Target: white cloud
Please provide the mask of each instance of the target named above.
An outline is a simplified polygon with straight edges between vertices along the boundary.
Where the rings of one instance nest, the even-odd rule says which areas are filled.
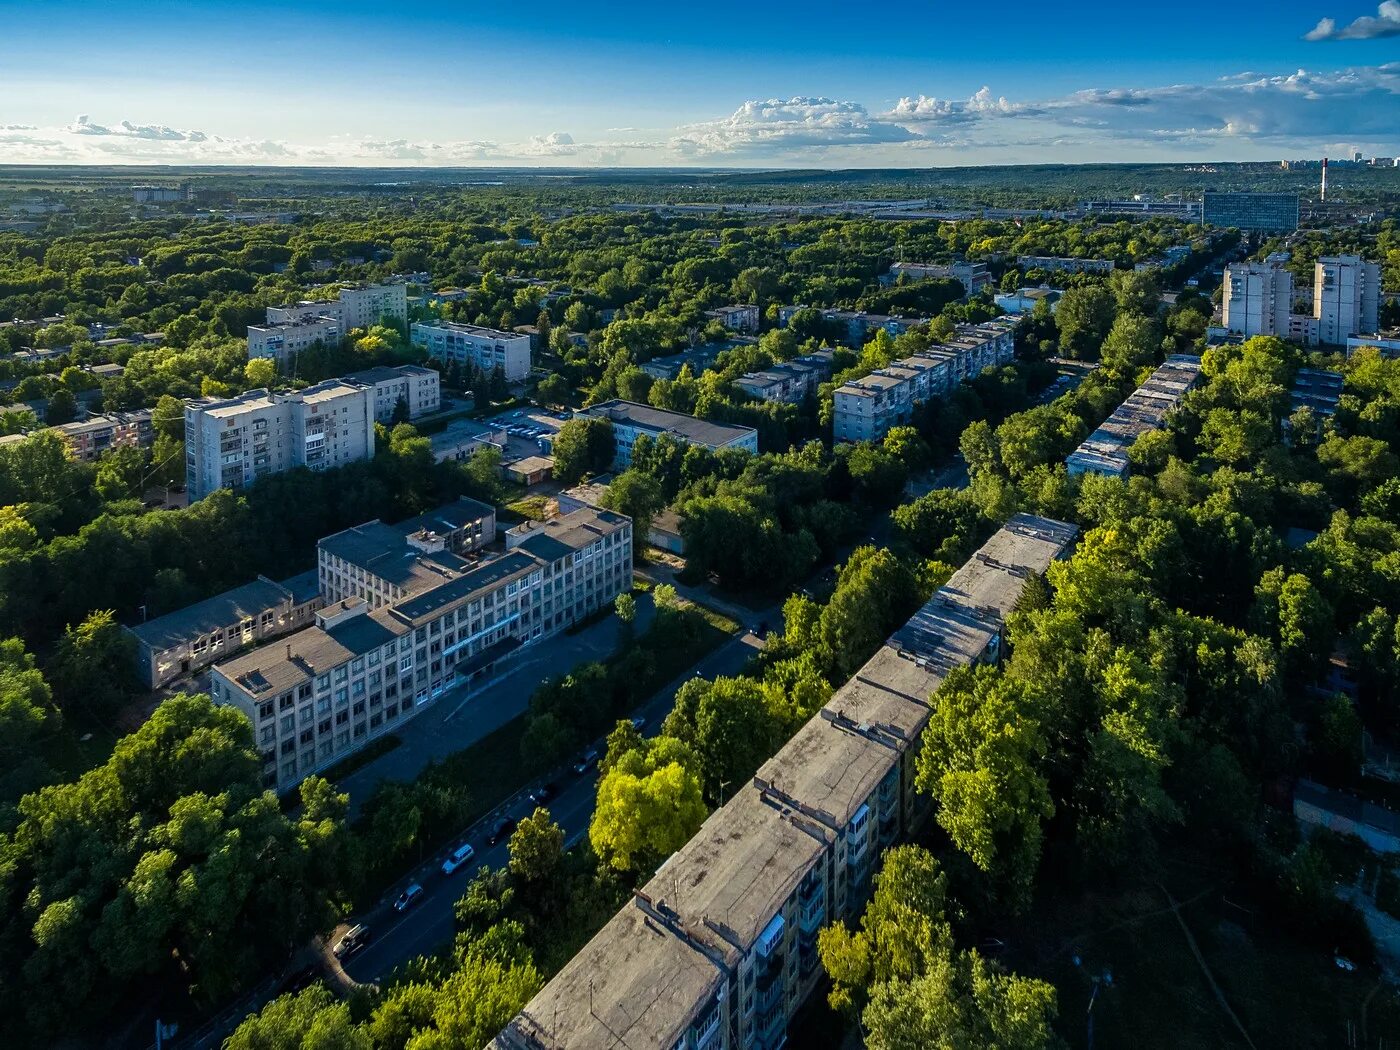
[[[1377,17],[1361,16],[1350,23],[1339,28],[1337,22],[1331,18],[1322,18],[1314,28],[1305,35],[1304,39],[1310,41],[1374,39],[1400,35],[1400,0],[1384,0],[1378,7]]]
[[[778,152],[830,147],[901,143],[920,138],[918,131],[871,116],[863,105],[852,101],[840,101],[819,97],[794,97],[789,99],[750,100],[745,102],[728,118],[682,127],[671,141],[671,148],[682,155],[690,157]]]
[[[890,111],[880,115],[882,119],[904,124],[954,125],[975,123],[986,117],[1032,115],[1041,111],[1035,107],[1023,104],[1013,104],[1003,96],[994,96],[989,86],[984,86],[967,100],[952,100],[922,95],[915,97],[902,97]]]
[[[156,141],[203,142],[209,138],[203,131],[181,131],[165,125],[153,124],[139,124],[123,119],[115,128],[93,122],[87,114],[81,114],[65,129],[69,134],[88,136],[117,136]]]

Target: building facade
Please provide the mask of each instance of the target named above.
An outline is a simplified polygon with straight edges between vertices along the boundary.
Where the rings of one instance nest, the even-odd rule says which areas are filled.
[[[1202,216],[1205,224],[1225,228],[1234,228],[1245,231],[1278,232],[1290,232],[1298,229],[1300,214],[1300,197],[1296,194],[1278,193],[1222,192],[1207,191],[1203,195]]]
[[[282,793],[393,729],[451,690],[487,674],[525,647],[554,634],[608,604],[632,584],[631,519],[610,512],[588,509],[510,536],[505,555],[472,561],[447,551],[436,561],[438,580],[378,608],[354,595],[327,604],[315,614],[315,624],[274,643],[213,667],[209,692],[216,703],[238,707],[252,722],[266,785]],[[418,553],[400,533],[400,554],[417,558]]]
[[[913,280],[933,278],[956,279],[963,285],[967,297],[975,296],[994,282],[986,264],[982,262],[956,261],[946,264],[907,262],[892,263],[888,276],[891,283],[903,275]]]
[[[1016,322],[1003,317],[982,324],[959,326],[954,335],[942,343],[861,377],[842,384],[833,394],[833,438],[838,442],[878,441],[893,427],[910,423],[916,406],[930,400],[946,396],[957,384],[978,374],[985,368],[1008,363],[1014,358]]]
[[[417,323],[411,326],[411,340],[414,345],[424,348],[432,358],[471,366],[488,373],[500,368],[508,382],[524,381],[531,367],[530,339],[528,335],[454,322],[442,321]]]
[[[1115,269],[1115,262],[1110,259],[1097,259],[1062,257],[1020,256],[1016,263],[1022,271],[1037,269],[1048,272],[1087,273],[1109,274]]]
[[[337,300],[323,301],[303,301],[267,309],[266,318],[269,325],[285,324],[318,319],[329,319],[337,322],[341,336],[356,328],[365,329],[386,319],[401,327],[407,323],[407,284],[361,284],[340,288]]]
[[[822,978],[816,938],[824,925],[856,916],[869,895],[879,852],[927,820],[930,803],[914,791],[914,760],[933,696],[951,668],[1000,660],[1004,619],[1014,608],[1030,576],[1042,573],[1074,541],[1075,526],[1019,513],[985,544],[748,783],[744,784],[525,1007],[490,1044],[491,1050],[578,1050],[585,1047],[626,1046],[688,1050],[777,1050],[786,1044],[788,1024]]]
[[[441,406],[440,377],[436,370],[415,365],[382,366],[357,372],[343,377],[347,383],[356,384],[372,389],[374,419],[381,423],[390,423],[401,401],[405,405],[408,419],[413,420],[438,412]]]
[[[757,333],[760,321],[758,305],[752,304],[735,304],[705,311],[705,316],[720,321],[728,330],[749,334]]]
[[[1318,323],[1317,341],[1330,346],[1345,346],[1348,339],[1361,333],[1372,333],[1378,329],[1380,296],[1380,266],[1354,255],[1321,257],[1315,264],[1313,299],[1315,317]]]
[[[1291,273],[1277,262],[1259,263],[1232,263],[1225,268],[1222,292],[1223,327],[1232,334],[1250,337],[1264,335],[1285,338],[1289,330],[1289,320],[1293,299],[1293,279]]]
[[[633,445],[639,437],[646,436],[654,439],[664,435],[686,444],[698,444],[715,451],[724,448],[736,448],[756,453],[758,449],[757,432],[753,427],[716,423],[690,416],[618,399],[614,399],[580,410],[579,415],[607,419],[612,423],[615,448],[614,469],[625,470],[631,463]]]
[[[80,421],[54,426],[53,430],[65,439],[77,460],[84,462],[93,462],[110,449],[122,447],[150,447],[154,440],[151,410],[143,410],[92,415]]]
[[[733,384],[749,396],[762,400],[796,404],[816,394],[821,383],[831,379],[833,368],[833,354],[828,350],[774,364],[770,368],[742,375]]]
[[[248,359],[265,358],[274,360],[280,370],[290,373],[294,370],[299,354],[316,345],[334,346],[340,342],[342,324],[336,318],[323,316],[310,316],[299,320],[269,323],[265,325],[249,326],[247,331]]]
[[[147,688],[156,689],[227,657],[245,647],[256,645],[307,626],[322,602],[313,572],[279,583],[260,576],[257,580],[171,613],[124,629],[135,639],[137,673]]]
[[[220,488],[243,488],[258,478],[302,466],[318,471],[372,458],[375,446],[373,393],[370,388],[333,379],[300,391],[282,394],[256,389],[230,399],[195,399],[186,402],[186,475],[189,500],[197,500]]]

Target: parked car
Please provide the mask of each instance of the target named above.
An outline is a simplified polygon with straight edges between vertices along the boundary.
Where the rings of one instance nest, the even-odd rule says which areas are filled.
[[[333,953],[337,959],[343,959],[350,958],[364,948],[371,940],[371,931],[364,925],[357,924],[345,933],[333,948]]]
[[[404,890],[394,902],[393,906],[396,911],[404,912],[419,902],[424,894],[423,888],[420,884],[412,883]]]
[[[487,840],[490,845],[496,845],[507,838],[517,828],[517,822],[514,818],[506,817],[499,821],[492,830]]]
[[[541,785],[529,794],[529,800],[534,804],[538,806],[550,800],[556,796],[558,792],[558,786],[551,781]]]
[[[647,725],[647,720],[644,716],[633,716],[630,720],[632,727],[640,732]]]
[[[580,759],[573,767],[574,772],[579,775],[584,775],[594,768],[599,758],[597,750],[589,747],[581,756]]]
[[[456,848],[443,863],[441,868],[443,875],[450,875],[471,861],[475,854],[474,848],[469,844],[463,843]]]
[[[285,977],[278,986],[278,993],[280,994],[300,992],[322,977],[321,967],[313,965],[305,967]]]

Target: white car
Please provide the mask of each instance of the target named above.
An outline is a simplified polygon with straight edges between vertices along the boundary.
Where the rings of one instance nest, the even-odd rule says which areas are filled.
[[[442,865],[441,870],[444,875],[451,875],[472,860],[475,854],[474,848],[469,844],[464,843],[452,852]]]

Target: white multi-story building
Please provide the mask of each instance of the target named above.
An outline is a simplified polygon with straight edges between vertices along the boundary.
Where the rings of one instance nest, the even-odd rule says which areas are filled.
[[[888,275],[891,283],[903,275],[913,280],[932,278],[955,279],[963,284],[967,297],[975,296],[992,284],[992,277],[986,264],[982,262],[956,261],[946,264],[907,262],[900,261],[892,264]]]
[[[531,347],[529,335],[455,322],[441,321],[416,323],[411,326],[410,338],[414,345],[424,348],[432,358],[472,366],[487,373],[500,368],[509,383],[525,380],[531,366]]]
[[[1249,338],[1262,335],[1286,338],[1290,328],[1289,320],[1294,290],[1292,274],[1277,261],[1260,263],[1237,263],[1226,266],[1222,292],[1223,326],[1228,332]]]
[[[1375,348],[1383,357],[1394,358],[1400,357],[1400,329],[1391,329],[1369,334],[1358,335],[1347,338],[1347,357],[1351,356],[1359,350],[1367,348]]]
[[[441,406],[440,377],[436,370],[415,365],[381,366],[356,372],[343,377],[346,382],[370,387],[373,391],[374,420],[383,423],[390,422],[400,401],[406,405],[408,418],[412,420],[437,412]]]
[[[229,399],[206,398],[187,401],[185,413],[188,497],[193,502],[220,488],[242,488],[259,478],[303,465],[316,471],[371,458],[375,447],[373,389],[336,379],[327,381],[300,391],[282,394],[259,388]]]
[[[999,318],[977,325],[961,325],[947,341],[841,385],[833,394],[833,437],[838,443],[880,440],[892,427],[910,423],[916,405],[947,395],[960,382],[975,376],[985,368],[1009,363],[1014,357],[1016,321],[1008,318]]]
[[[378,606],[356,593],[330,602],[316,614],[316,624],[272,644],[213,667],[209,692],[216,703],[237,707],[252,721],[266,784],[282,793],[395,728],[453,688],[472,682],[535,641],[551,636],[609,604],[632,584],[631,520],[624,516],[591,508],[510,535],[505,555],[471,562],[447,548],[427,553],[397,529],[393,540],[384,533],[380,560],[409,559],[430,574],[398,599]],[[374,590],[354,574],[354,562],[345,561],[347,589]]]
[[[833,370],[833,351],[822,350],[787,361],[774,364],[770,368],[745,374],[734,380],[734,385],[745,393],[761,400],[788,403],[799,403],[816,393],[821,383],[830,380]]]
[[[717,423],[691,416],[619,399],[614,399],[581,410],[579,415],[607,419],[612,423],[615,448],[614,469],[625,470],[631,463],[633,445],[639,437],[646,436],[654,439],[664,435],[686,444],[698,444],[715,451],[724,448],[736,448],[756,453],[758,449],[757,432],[754,428],[738,425]]]
[[[736,304],[705,311],[705,316],[720,321],[728,330],[746,333],[756,333],[759,327],[759,313],[758,306],[754,304]]]
[[[1018,266],[1024,271],[1035,269],[1050,272],[1089,273],[1110,274],[1116,266],[1112,259],[1097,259],[1062,257],[1020,256],[1017,261]]]
[[[341,335],[357,328],[364,329],[388,319],[401,326],[407,322],[407,286],[403,284],[376,285],[363,284],[340,288],[338,300],[324,301],[303,301],[267,309],[266,319],[269,325],[328,318],[338,322]]]
[[[1075,526],[1019,513],[978,551],[749,782],[736,786],[731,797],[489,1044],[489,1050],[575,1050],[594,1047],[645,1047],[655,1050],[775,1050],[787,1044],[787,1026],[821,979],[818,932],[833,921],[853,919],[868,898],[880,852],[926,822],[932,805],[915,790],[915,759],[934,696],[951,668],[1000,660],[1004,625],[1031,576],[1042,573],[1074,541]]]
[[[265,325],[249,326],[247,331],[248,359],[264,358],[273,359],[281,370],[291,372],[300,353],[316,345],[334,346],[340,342],[341,323],[333,317],[311,316],[301,320],[269,323]]]
[[[1380,293],[1380,269],[1378,264],[1354,255],[1320,257],[1315,266],[1314,291],[1314,316],[1318,322],[1318,340],[1325,345],[1345,346],[1349,337],[1365,332],[1375,332],[1378,326]]]

